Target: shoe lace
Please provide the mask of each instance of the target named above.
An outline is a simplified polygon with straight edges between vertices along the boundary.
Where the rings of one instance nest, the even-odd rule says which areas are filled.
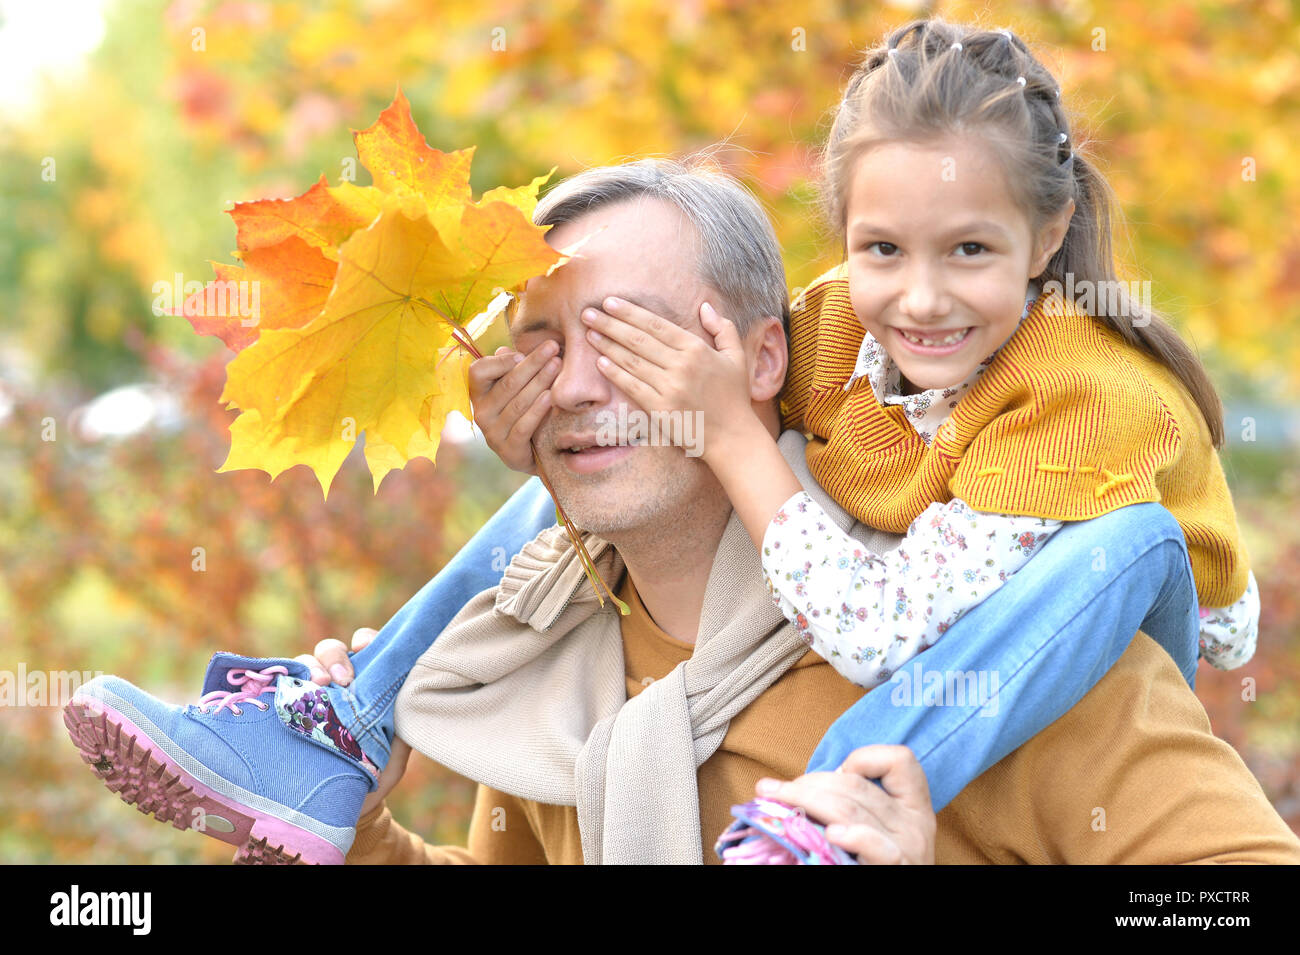
[[[725,833],[719,840],[719,844],[732,843],[722,849],[724,864],[773,865],[800,865],[799,858],[788,848],[757,827],[747,826]],[[835,850],[822,829],[807,818],[802,808],[795,807],[793,812],[782,820],[782,829],[787,840],[813,857],[819,864],[833,864],[837,862]]]
[[[236,717],[243,714],[237,703],[249,701],[263,711],[269,709],[269,705],[258,701],[256,697],[268,691],[274,691],[273,683],[278,675],[287,675],[287,668],[281,665],[275,665],[259,671],[247,668],[232,668],[225,677],[231,685],[242,688],[234,691],[214,690],[204,695],[197,704],[201,713],[217,712],[228,705]]]

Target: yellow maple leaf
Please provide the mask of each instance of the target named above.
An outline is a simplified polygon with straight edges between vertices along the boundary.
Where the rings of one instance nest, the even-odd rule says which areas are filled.
[[[528,185],[517,187],[497,187],[484,193],[477,204],[483,206],[493,202],[504,202],[519,209],[530,220],[536,207],[539,189],[554,175],[559,167],[553,167],[547,174],[534,178]]]
[[[467,204],[455,224],[444,221],[438,231],[448,245],[458,250],[466,267],[459,279],[444,286],[431,301],[453,322],[462,324],[484,310],[499,291],[521,287],[531,277],[544,274],[565,258],[544,240],[545,229],[535,226],[517,205],[495,201],[485,205]]]
[[[323,177],[298,198],[240,203],[232,210],[243,269],[214,264],[220,281],[259,281],[265,293],[261,320],[250,328],[238,314],[190,315],[197,331],[217,335],[240,352],[229,364],[221,402],[242,412],[231,427],[231,451],[220,471],[256,467],[274,476],[296,463],[312,467],[326,496],[339,468],[361,435],[376,489],[386,474],[416,456],[434,458],[447,415],[454,409],[470,417],[467,371],[477,327],[465,329],[475,316],[484,314],[505,290],[519,289],[532,277],[549,273],[568,258],[545,242],[546,229],[531,222],[539,191],[556,170],[518,187],[497,187],[474,201],[469,181],[474,147],[443,153],[423,141],[401,89],[371,127],[353,133],[360,161],[373,176],[373,186],[329,185]]]
[[[442,349],[437,365],[438,393],[427,396],[422,405],[419,417],[423,423],[410,435],[404,453],[375,433],[367,433],[365,443],[365,455],[376,493],[385,476],[392,470],[404,468],[408,461],[418,457],[434,460],[440,443],[442,425],[451,411],[455,410],[468,420],[472,420],[472,409],[469,401],[468,384],[468,368],[474,358],[457,343]]]
[[[468,205],[450,246],[409,196],[394,196],[371,225],[353,234],[339,249],[339,263],[332,290],[320,314],[301,328],[266,331],[228,365],[223,401],[246,412],[256,412],[257,435],[248,427],[232,430],[232,454],[221,470],[248,466],[246,462],[263,458],[257,466],[273,474],[296,462],[312,466],[325,494],[360,432],[367,434],[367,459],[377,483],[395,463],[436,451],[435,436],[451,408],[468,408],[466,381],[440,374],[440,361],[453,343],[453,325],[484,310],[497,290],[544,272],[561,257],[514,205],[495,202],[482,209]]]

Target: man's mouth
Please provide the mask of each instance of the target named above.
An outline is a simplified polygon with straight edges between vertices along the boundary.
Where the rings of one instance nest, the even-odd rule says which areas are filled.
[[[628,455],[633,448],[645,442],[631,441],[620,444],[601,444],[595,434],[563,436],[556,441],[555,448],[564,464],[573,472],[587,474],[599,471]]]
[[[594,436],[578,438],[564,438],[556,442],[556,451],[566,455],[575,456],[593,453],[614,448],[638,447],[647,444],[646,438],[638,435],[625,440],[603,443]]]
[[[581,454],[601,446],[594,435],[574,435],[561,437],[556,443],[557,450],[569,454]]]

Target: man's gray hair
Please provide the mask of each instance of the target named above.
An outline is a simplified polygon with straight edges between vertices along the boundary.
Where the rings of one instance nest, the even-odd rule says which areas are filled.
[[[750,191],[735,178],[700,161],[647,158],[625,164],[591,168],[562,181],[540,199],[532,217],[537,225],[555,225],[570,222],[602,206],[630,199],[653,198],[672,204],[694,225],[699,237],[698,277],[726,298],[718,312],[733,322],[742,337],[764,316],[777,316],[788,335],[789,305],[783,261],[770,218]]]

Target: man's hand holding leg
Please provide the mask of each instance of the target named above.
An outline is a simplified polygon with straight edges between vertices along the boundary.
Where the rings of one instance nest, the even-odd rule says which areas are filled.
[[[827,840],[853,854],[864,864],[934,864],[936,824],[925,774],[913,753],[906,746],[872,745],[853,750],[835,772],[812,772],[787,783],[764,778],[756,787],[758,795],[802,808],[809,817],[826,825]]]

